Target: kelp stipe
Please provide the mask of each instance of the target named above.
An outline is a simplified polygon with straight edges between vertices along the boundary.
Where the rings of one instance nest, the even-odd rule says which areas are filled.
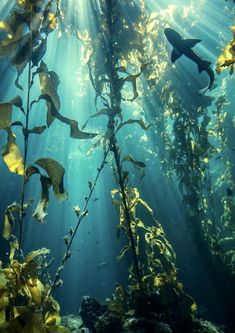
[[[110,144],[110,149],[114,156],[114,177],[118,188],[111,192],[113,204],[118,208],[120,223],[118,227],[118,233],[123,232],[125,237],[125,244],[118,257],[119,261],[126,253],[130,252],[131,263],[129,267],[129,284],[127,292],[119,285],[113,298],[107,301],[109,310],[123,320],[122,316],[125,308],[131,311],[137,311],[142,301],[157,297],[158,291],[163,307],[167,304],[171,309],[171,316],[176,309],[178,309],[179,318],[174,320],[190,320],[197,307],[192,298],[186,295],[177,279],[175,264],[175,253],[166,238],[161,226],[154,217],[152,209],[148,205],[140,196],[138,189],[130,186],[128,173],[124,168],[124,162],[128,161],[139,168],[143,174],[145,163],[135,160],[131,155],[127,155],[122,158],[121,148],[118,144],[116,135],[123,126],[138,123],[144,131],[150,127],[141,119],[130,119],[125,122],[122,107],[123,96],[124,91],[123,87],[125,80],[131,83],[134,95],[128,102],[132,102],[139,96],[136,84],[137,79],[147,66],[142,62],[138,75],[131,74],[126,70],[129,61],[124,52],[135,52],[135,48],[131,46],[128,50],[118,50],[115,42],[121,32],[118,27],[124,22],[125,18],[121,16],[117,17],[115,13],[124,14],[120,6],[114,1],[102,1],[101,6],[100,30],[95,49],[88,34],[80,33],[79,37],[89,51],[88,65],[91,81],[96,93],[96,102],[98,97],[106,109],[99,110],[92,117],[103,115],[108,117],[108,128],[103,140],[103,144]],[[150,221],[146,222],[137,217],[136,212],[137,205],[143,207],[148,212]],[[104,60],[104,65],[97,62],[99,52],[103,52]],[[98,331],[102,332],[102,322],[97,322]],[[100,85],[101,78],[105,76],[105,87]],[[119,72],[127,74],[126,78],[120,78]],[[118,66],[120,62],[126,63],[122,68]],[[94,70],[98,67],[100,71]]]

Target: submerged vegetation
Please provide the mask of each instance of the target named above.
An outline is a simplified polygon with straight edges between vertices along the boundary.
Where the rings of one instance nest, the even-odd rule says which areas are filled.
[[[68,17],[68,2],[56,0],[17,0],[9,14],[0,24],[0,57],[6,60],[16,71],[15,88],[19,94],[11,100],[0,102],[0,130],[5,142],[1,152],[3,160],[10,172],[17,174],[22,182],[20,188],[15,188],[15,198],[5,209],[3,220],[3,236],[9,243],[8,261],[0,264],[0,332],[70,332],[69,328],[60,325],[60,306],[52,296],[54,289],[62,285],[62,276],[66,263],[72,255],[72,248],[82,221],[87,217],[92,196],[105,166],[111,166],[115,186],[111,192],[111,201],[119,216],[116,231],[122,246],[117,258],[129,277],[125,286],[118,285],[113,295],[102,305],[94,298],[83,298],[80,314],[83,321],[76,330],[84,333],[86,327],[93,332],[191,332],[223,332],[209,322],[197,319],[197,305],[195,300],[187,294],[177,275],[176,253],[164,230],[169,222],[157,220],[155,210],[143,199],[141,185],[148,176],[147,162],[138,158],[141,153],[156,162],[153,167],[170,180],[177,183],[181,198],[184,215],[200,256],[206,265],[220,296],[223,305],[227,304],[228,320],[226,324],[229,333],[233,327],[235,263],[235,211],[233,162],[228,153],[230,143],[226,129],[228,100],[222,90],[214,97],[194,95],[190,101],[180,88],[182,81],[173,66],[169,66],[169,57],[162,31],[171,24],[171,17],[176,9],[172,4],[165,11],[154,12],[149,10],[147,0],[130,1],[112,0],[87,1],[93,22],[93,26],[84,27],[77,16],[78,4],[74,6],[73,17]],[[53,158],[38,156],[34,162],[30,162],[28,148],[33,134],[39,136],[46,131],[53,131],[52,123],[56,121],[69,128],[70,134],[66,140],[90,140],[89,156],[100,150],[103,158],[88,186],[88,195],[84,197],[84,204],[82,208],[77,205],[73,208],[77,221],[74,227],[69,227],[68,234],[64,236],[65,251],[53,278],[49,271],[54,259],[47,259],[50,251],[44,248],[24,254],[26,221],[32,220],[28,213],[30,205],[35,209],[31,217],[42,224],[47,218],[50,190],[58,201],[68,200],[69,189],[64,189],[64,175],[67,169]],[[81,62],[87,70],[86,84],[93,88],[95,113],[87,115],[87,120],[83,126],[76,120],[67,116],[61,106],[59,91],[59,74],[49,69],[45,59],[50,43],[50,36],[56,32],[60,38],[65,34],[75,39],[82,54]],[[227,68],[233,76],[235,59],[235,26],[232,30],[233,38],[218,55],[216,70],[218,75]],[[121,140],[126,128],[136,142],[136,150],[127,152]],[[32,181],[36,187],[39,180],[41,195],[37,203],[34,198],[27,199],[27,184]],[[44,123],[37,123],[35,114],[37,105],[47,107]],[[97,121],[97,127],[93,131],[85,128]],[[154,147],[150,148],[147,141],[150,135],[154,142]],[[100,118],[105,120],[104,131],[100,131]],[[27,71],[27,82],[21,82],[22,77]],[[215,160],[218,165],[216,172],[212,171]],[[132,176],[137,171],[138,183]],[[128,267],[122,265],[127,256]],[[138,137],[136,128],[143,133]]]

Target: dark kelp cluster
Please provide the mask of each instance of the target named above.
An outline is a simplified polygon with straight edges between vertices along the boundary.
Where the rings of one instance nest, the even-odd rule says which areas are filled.
[[[85,332],[89,331],[100,333],[111,332],[186,332],[223,332],[208,322],[196,319],[197,304],[185,291],[177,276],[175,253],[165,234],[163,227],[155,217],[152,209],[141,196],[140,190],[132,184],[129,166],[138,169],[141,179],[147,176],[145,162],[141,161],[132,154],[123,154],[119,138],[124,128],[138,126],[144,133],[150,133],[156,143],[156,150],[138,146],[157,159],[166,177],[176,178],[182,198],[185,213],[198,247],[212,274],[216,274],[218,285],[225,278],[229,285],[223,289],[228,301],[234,284],[234,217],[235,209],[232,164],[226,152],[228,142],[224,124],[226,120],[226,98],[222,95],[215,99],[205,96],[194,99],[194,103],[189,103],[180,90],[180,80],[176,75],[174,85],[167,66],[167,52],[161,35],[168,22],[167,16],[149,12],[144,0],[135,1],[98,0],[99,9],[92,0],[89,4],[96,29],[83,29],[74,16],[68,23],[66,19],[67,2],[57,0],[17,0],[12,11],[5,21],[0,22],[1,37],[0,56],[5,57],[17,70],[16,87],[21,91],[13,100],[0,103],[0,130],[7,132],[7,141],[2,150],[3,159],[9,170],[23,178],[18,200],[5,208],[3,236],[10,244],[9,263],[0,269],[0,332]],[[117,237],[123,239],[123,247],[117,259],[122,262],[123,255],[128,255],[128,286],[116,286],[115,292],[103,305],[91,297],[83,298],[80,311],[82,322],[77,327],[71,324],[72,318],[63,321],[71,330],[60,325],[59,305],[51,295],[54,289],[62,284],[61,276],[65,263],[71,256],[71,247],[81,223],[88,213],[88,206],[101,172],[108,161],[110,156],[116,186],[111,193],[112,202],[118,213]],[[90,152],[99,147],[103,150],[103,158],[94,180],[89,182],[83,208],[74,207],[77,222],[75,228],[70,228],[64,238],[65,252],[53,279],[46,272],[51,263],[46,261],[49,250],[43,248],[32,252],[25,256],[23,252],[24,244],[23,229],[28,207],[33,204],[33,200],[25,201],[25,193],[28,182],[37,181],[33,175],[39,176],[41,187],[41,197],[32,216],[39,222],[44,223],[51,188],[58,201],[67,200],[67,193],[63,185],[64,168],[58,161],[40,156],[34,163],[28,164],[28,147],[31,135],[38,135],[48,130],[55,120],[69,126],[71,139],[95,139]],[[97,112],[90,116],[82,127],[77,121],[62,115],[58,87],[60,82],[58,74],[49,70],[43,59],[46,53],[50,35],[55,29],[72,34],[83,47],[83,63],[87,65],[90,82],[95,93],[94,104]],[[232,40],[218,57],[217,74],[227,67],[233,75],[234,61],[234,40]],[[29,119],[33,118],[32,110],[41,100],[45,103],[47,111],[45,122],[29,128]],[[92,133],[84,131],[90,121],[102,116],[107,118],[106,133]],[[123,104],[130,104],[143,110],[139,117],[126,117]],[[221,163],[220,176],[215,178],[210,168],[210,161],[215,159]],[[19,145],[13,127],[22,128],[23,146]],[[31,88],[39,83],[38,98],[32,101]],[[28,72],[27,88],[19,82],[24,70]],[[221,198],[220,215],[215,208],[214,198]],[[27,100],[24,106],[21,94]],[[220,196],[225,188],[227,195]],[[151,123],[147,121],[150,114]],[[19,117],[13,114],[18,111]]]

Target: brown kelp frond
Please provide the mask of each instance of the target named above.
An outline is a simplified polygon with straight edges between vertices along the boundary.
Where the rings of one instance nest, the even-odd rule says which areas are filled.
[[[19,175],[22,176],[24,175],[24,168],[23,159],[20,150],[19,146],[16,143],[16,137],[14,133],[12,132],[10,128],[7,131],[8,135],[8,139],[7,143],[3,149],[2,152],[3,159],[7,166],[9,170],[10,171]]]
[[[27,182],[32,175],[36,174],[40,174],[40,179],[42,191],[41,192],[41,197],[39,202],[33,215],[39,222],[43,223],[46,216],[46,209],[48,204],[49,198],[49,190],[52,185],[55,196],[58,201],[62,201],[67,199],[68,195],[63,185],[63,179],[65,171],[61,164],[54,160],[49,158],[42,158],[34,162],[34,165],[31,165],[26,168],[25,177],[25,182]],[[48,177],[43,175],[40,170],[41,167],[47,173]]]
[[[33,104],[37,103],[41,100],[45,100],[47,107],[47,126],[49,127],[55,119],[57,119],[66,124],[70,126],[70,137],[76,139],[89,139],[93,138],[98,134],[92,133],[87,133],[80,130],[78,126],[78,121],[68,118],[64,116],[60,113],[60,99],[57,90],[60,82],[57,74],[53,71],[49,71],[45,63],[42,60],[39,69],[34,73],[34,77],[37,73],[39,75],[40,83],[40,89],[42,94],[39,96],[38,100],[32,101],[30,108],[32,108]]]

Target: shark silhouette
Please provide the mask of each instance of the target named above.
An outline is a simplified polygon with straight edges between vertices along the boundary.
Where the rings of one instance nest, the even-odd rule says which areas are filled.
[[[208,74],[209,78],[209,85],[203,89],[199,91],[200,95],[205,93],[207,90],[211,90],[212,89],[215,77],[214,78],[214,73],[211,67],[211,62],[204,60],[196,53],[191,49],[198,43],[202,41],[199,39],[185,39],[178,33],[173,29],[171,28],[167,28],[163,31],[169,43],[173,46],[173,50],[171,56],[171,60],[173,64],[177,59],[183,55],[184,55],[190,59],[195,63],[197,64],[199,73],[203,72],[204,71]]]

